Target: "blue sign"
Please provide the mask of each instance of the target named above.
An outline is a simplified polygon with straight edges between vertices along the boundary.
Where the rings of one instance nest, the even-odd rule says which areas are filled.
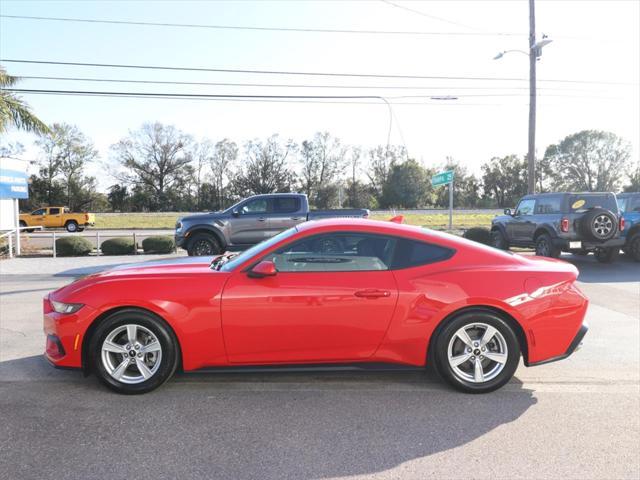
[[[0,199],[28,199],[28,177],[27,173],[15,170],[0,168]]]

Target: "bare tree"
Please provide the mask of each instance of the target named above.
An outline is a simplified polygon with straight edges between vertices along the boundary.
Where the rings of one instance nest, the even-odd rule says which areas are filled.
[[[273,135],[263,142],[258,140],[246,142],[245,149],[244,167],[239,171],[233,181],[235,193],[242,196],[290,191],[295,177],[289,167],[289,156],[295,149],[295,144],[290,140],[284,145],[280,142],[277,135]]]
[[[155,208],[169,208],[168,193],[173,188],[185,183],[185,176],[190,172],[188,167],[192,160],[192,138],[174,127],[156,123],[145,124],[137,131],[130,132],[128,137],[121,140],[116,144],[112,146],[112,150],[124,171],[116,172],[116,177],[126,183],[150,189],[155,195]]]
[[[228,198],[225,194],[226,186],[232,175],[232,165],[236,162],[238,153],[238,148],[235,142],[225,138],[217,143],[210,158],[210,167],[212,172],[214,189],[217,194],[217,198],[218,208],[224,208]]]
[[[312,140],[302,142],[300,161],[302,165],[302,175],[303,187],[311,202],[321,207],[333,202],[334,192],[338,191],[334,184],[344,172],[347,162],[346,158],[347,148],[342,145],[339,139],[333,137],[327,132],[317,132]]]

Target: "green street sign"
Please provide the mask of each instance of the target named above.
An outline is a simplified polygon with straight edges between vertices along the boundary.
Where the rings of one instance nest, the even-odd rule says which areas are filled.
[[[433,187],[437,186],[447,184],[452,182],[454,177],[454,171],[450,170],[452,171],[447,171],[439,173],[431,177],[431,181]]]

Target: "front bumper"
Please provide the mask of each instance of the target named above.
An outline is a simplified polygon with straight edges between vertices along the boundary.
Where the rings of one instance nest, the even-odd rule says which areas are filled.
[[[63,314],[53,311],[48,295],[43,300],[43,328],[46,339],[45,356],[50,363],[57,367],[66,368],[80,368],[82,364],[82,345],[85,333],[88,327],[97,314],[97,311],[86,305],[73,314]]]
[[[181,233],[175,233],[174,237],[176,246],[182,248],[186,248],[187,238],[188,237]]]
[[[621,248],[625,244],[625,240],[623,237],[619,237],[602,242],[593,241],[589,240],[557,238],[553,240],[554,245],[564,250],[572,250],[570,243],[579,241],[581,245],[580,249],[589,250],[593,250],[597,248],[606,248],[617,247]]]
[[[585,322],[583,322],[579,329],[574,338],[567,349],[564,354],[540,361],[526,364],[529,366],[537,366],[565,359],[575,352],[580,349],[582,345],[582,341],[588,330],[588,324]]]

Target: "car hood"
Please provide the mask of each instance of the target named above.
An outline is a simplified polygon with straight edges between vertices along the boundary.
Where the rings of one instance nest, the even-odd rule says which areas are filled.
[[[178,219],[179,222],[188,223],[193,223],[206,222],[212,220],[218,219],[222,219],[224,216],[223,212],[211,212],[209,213],[205,213],[186,216]]]
[[[514,217],[507,215],[498,215],[492,219],[492,223],[501,222],[506,222],[512,219]]]
[[[121,265],[96,273],[91,274],[81,278],[68,285],[57,290],[51,294],[53,298],[62,299],[102,283],[116,281],[122,281],[132,279],[140,279],[156,277],[168,278],[175,277],[192,277],[196,275],[218,276],[228,275],[223,272],[219,272],[210,268],[211,261],[215,257],[186,257],[175,259],[169,259]]]

